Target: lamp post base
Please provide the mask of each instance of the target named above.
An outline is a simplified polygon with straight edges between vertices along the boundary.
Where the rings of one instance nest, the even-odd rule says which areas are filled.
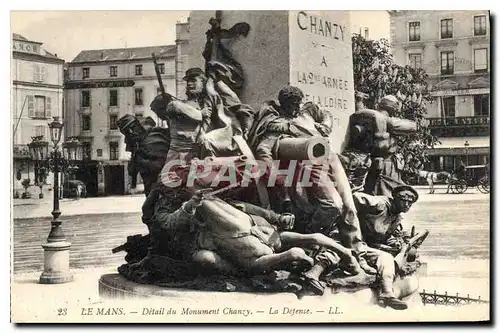
[[[42,245],[44,252],[44,272],[41,274],[39,282],[42,284],[59,284],[73,281],[73,276],[69,270],[69,251],[71,243],[64,241],[48,243]]]

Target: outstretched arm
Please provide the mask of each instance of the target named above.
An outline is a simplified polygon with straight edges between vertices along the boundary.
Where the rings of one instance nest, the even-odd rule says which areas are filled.
[[[292,229],[295,221],[295,216],[291,214],[278,214],[271,210],[249,203],[241,201],[231,199],[226,201],[237,208],[250,215],[259,216],[263,218],[269,223],[274,226],[279,230],[288,230]]]
[[[231,199],[232,200],[228,200],[228,203],[244,212],[248,214],[262,217],[271,224],[276,225],[276,227],[279,223],[279,219],[280,215],[271,210],[263,208],[262,207],[245,202]]]
[[[196,108],[186,103],[179,101],[173,101],[168,104],[166,112],[167,115],[172,114],[183,115],[195,121],[201,121],[202,119],[202,113]]]
[[[353,199],[357,210],[361,213],[379,213],[384,210],[386,206],[384,197],[380,196],[375,196],[360,192],[353,193]]]
[[[390,132],[396,135],[409,135],[416,132],[417,130],[417,126],[416,122],[406,119],[404,119],[396,117],[391,117],[387,119],[388,128],[389,132]]]

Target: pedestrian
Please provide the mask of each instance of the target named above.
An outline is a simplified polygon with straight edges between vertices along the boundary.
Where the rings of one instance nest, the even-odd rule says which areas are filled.
[[[78,201],[81,197],[83,192],[83,187],[81,183],[78,183],[76,189],[76,193],[77,199]]]

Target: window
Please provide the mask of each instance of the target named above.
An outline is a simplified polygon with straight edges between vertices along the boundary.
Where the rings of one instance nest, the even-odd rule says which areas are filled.
[[[452,51],[447,51],[445,52],[441,52],[441,75],[450,75],[454,73],[454,52]]]
[[[135,75],[142,75],[143,73],[143,65],[136,65],[135,68]]]
[[[89,78],[90,69],[88,67],[86,68],[82,68],[82,78],[84,79]]]
[[[34,81],[37,82],[44,82],[46,78],[46,67],[38,64],[34,64]]]
[[[158,67],[160,74],[165,74],[165,65],[164,63],[160,63],[159,65],[158,63]]]
[[[454,96],[452,97],[443,98],[443,106],[444,116],[447,117],[455,117],[455,98]]]
[[[29,96],[26,97],[27,99],[28,115],[30,117],[34,117],[34,96],[29,95]]]
[[[38,136],[44,136],[45,138],[46,131],[46,127],[44,125],[40,125],[35,127],[35,135]]]
[[[110,77],[116,77],[117,75],[117,66],[110,66]]]
[[[487,72],[488,68],[488,56],[486,47],[481,49],[475,49],[474,52],[474,71],[477,72]]]
[[[81,107],[90,107],[90,91],[82,91]]]
[[[441,39],[452,38],[453,36],[453,23],[452,19],[444,19],[442,20],[441,21]]]
[[[109,93],[109,106],[118,106],[118,91],[116,90],[110,90]]]
[[[103,150],[102,149],[97,149],[96,151],[97,153],[97,157],[102,157]]]
[[[477,116],[489,116],[489,94],[483,94],[479,95],[474,95],[474,115]]]
[[[84,142],[82,143],[83,147],[83,159],[90,160],[91,158],[91,154],[92,150],[91,143],[89,142]]]
[[[32,118],[51,118],[51,107],[52,105],[51,101],[51,97],[39,96],[35,96],[29,95],[25,97],[28,111],[28,116]]]
[[[421,54],[410,54],[409,57],[410,62],[410,66],[415,69],[422,68],[421,58]]]
[[[85,131],[89,131],[91,128],[91,117],[88,115],[82,115],[82,119],[81,117],[82,123],[82,130]]]
[[[409,41],[420,41],[420,22],[410,22],[409,25]]]
[[[454,162],[454,156],[446,155],[445,155],[443,159],[443,166],[444,170],[446,170],[450,171],[455,169]]]
[[[46,100],[44,96],[35,96],[35,115],[34,113],[35,118],[45,118],[46,116]]]
[[[474,36],[477,36],[486,35],[486,15],[482,15],[478,16],[474,16]]]
[[[51,105],[52,105],[51,101],[51,97],[46,97],[45,100],[46,103],[45,108],[45,115],[47,118],[51,118]]]
[[[118,128],[117,122],[118,118],[118,116],[116,115],[110,115],[109,120],[109,129],[112,130],[117,130]]]
[[[141,88],[136,88],[135,91],[135,105],[143,105],[143,89]]]
[[[118,160],[118,142],[110,142],[109,144],[110,156],[110,160]]]

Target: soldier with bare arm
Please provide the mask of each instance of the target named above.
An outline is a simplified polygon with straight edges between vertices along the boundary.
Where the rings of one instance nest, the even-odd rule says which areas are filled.
[[[372,248],[377,247],[381,244],[390,245],[394,235],[403,229],[401,224],[402,218],[401,213],[406,213],[418,199],[418,194],[411,186],[399,186],[394,189],[391,197],[385,196],[374,196],[360,192],[354,193],[354,198],[361,226],[363,238],[370,247],[365,256],[369,263],[377,267],[377,271],[380,283],[379,300],[382,304],[397,308],[407,308],[406,304],[395,296],[393,285],[396,275],[394,259],[390,253]],[[406,288],[408,294],[415,291],[410,288]],[[405,281],[411,283],[413,281]]]

